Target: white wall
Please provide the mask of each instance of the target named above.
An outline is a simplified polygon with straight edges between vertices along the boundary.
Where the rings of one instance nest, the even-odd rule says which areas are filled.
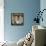
[[[4,41],[4,7],[3,9],[4,5],[4,1],[2,0],[0,0],[0,42]]]

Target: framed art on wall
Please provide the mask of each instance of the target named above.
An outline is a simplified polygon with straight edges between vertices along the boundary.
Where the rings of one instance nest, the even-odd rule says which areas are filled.
[[[23,25],[24,23],[24,13],[11,13],[11,25]]]

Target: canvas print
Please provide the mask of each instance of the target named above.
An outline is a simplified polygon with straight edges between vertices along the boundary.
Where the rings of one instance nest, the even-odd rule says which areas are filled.
[[[24,13],[11,13],[11,25],[23,25],[24,23]]]

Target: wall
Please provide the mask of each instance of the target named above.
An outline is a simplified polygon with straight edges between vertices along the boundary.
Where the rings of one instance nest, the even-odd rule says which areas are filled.
[[[25,36],[30,30],[31,32],[32,25],[32,21],[34,17],[36,17],[35,11],[36,12],[38,12],[40,8],[40,0],[4,0],[4,32],[5,40],[10,41],[17,41],[21,38]],[[11,23],[11,13],[13,12],[17,13],[15,12],[23,12],[24,14],[24,25],[22,26],[12,26]]]
[[[41,20],[40,25],[41,25],[46,27],[46,19],[45,21],[46,17],[46,10],[43,12],[42,18],[43,16],[43,23]],[[40,2],[40,6],[41,12],[44,8],[45,10],[46,8],[45,4],[46,6],[46,0],[41,0]]]
[[[44,11],[42,17],[43,17],[43,21],[44,22],[40,21],[40,25],[44,26],[45,28],[46,26],[46,11]],[[46,0],[40,0],[40,10],[46,9]],[[46,41],[45,39],[45,43],[46,45]]]
[[[4,41],[4,4],[3,0],[0,0],[0,42]]]

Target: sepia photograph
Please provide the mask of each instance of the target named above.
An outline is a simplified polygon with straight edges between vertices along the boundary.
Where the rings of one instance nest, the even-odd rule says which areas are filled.
[[[11,16],[11,24],[14,25],[23,25],[24,23],[24,13],[12,13]]]

